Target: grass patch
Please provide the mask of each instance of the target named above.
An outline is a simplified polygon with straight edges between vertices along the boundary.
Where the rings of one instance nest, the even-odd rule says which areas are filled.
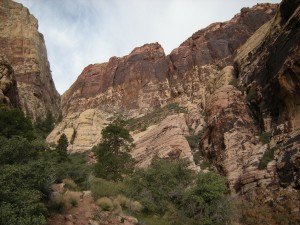
[[[165,218],[158,216],[154,215],[142,214],[136,214],[138,215],[134,215],[138,220],[140,225],[156,225],[160,224],[166,225],[170,225],[174,224],[167,218]]]
[[[91,190],[93,198],[96,200],[102,197],[116,197],[116,196],[124,194],[124,192],[127,188],[126,189],[126,185],[124,182],[120,182],[108,181],[104,179],[98,178],[94,178],[91,185]]]
[[[125,121],[125,127],[129,130],[139,130],[144,131],[148,127],[152,125],[156,124],[160,122],[167,117],[167,116],[186,112],[185,108],[176,103],[171,103],[161,108],[157,109],[150,113],[144,116],[137,118],[131,118]]]

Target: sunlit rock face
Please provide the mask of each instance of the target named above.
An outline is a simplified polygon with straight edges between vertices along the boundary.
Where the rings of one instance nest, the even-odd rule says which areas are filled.
[[[39,118],[45,118],[47,112],[51,112],[54,117],[58,117],[60,110],[60,97],[55,88],[52,78],[45,45],[43,35],[38,32],[38,23],[34,16],[29,13],[28,9],[17,3],[10,0],[2,0],[0,3],[0,46],[1,52],[8,60],[14,72],[16,78],[21,107],[24,112],[33,119]]]

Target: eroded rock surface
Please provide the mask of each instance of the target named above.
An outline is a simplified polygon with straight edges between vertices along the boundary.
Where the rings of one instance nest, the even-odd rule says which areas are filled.
[[[47,58],[46,48],[44,43],[44,39],[42,34],[38,32],[38,23],[34,16],[29,13],[28,9],[24,7],[20,4],[10,0],[2,0],[0,3],[0,45],[1,53],[8,59],[16,77],[19,96],[22,110],[33,119],[46,117],[48,111],[52,113],[55,118],[57,118],[60,112],[60,97],[55,88],[51,75],[50,67]]]
[[[6,58],[2,55],[0,55],[0,103],[3,103],[7,105],[15,107],[19,107],[19,98],[18,93],[16,80],[14,74],[14,72],[10,64]]]
[[[157,155],[160,157],[173,159],[184,158],[188,159],[191,163],[191,168],[197,171],[193,158],[189,144],[186,139],[185,136],[189,135],[188,127],[187,127],[183,113],[176,115],[169,116],[161,122],[159,124],[148,127],[146,131],[133,133],[132,135],[134,139],[135,147],[132,152],[132,156],[137,161],[137,165],[141,167],[145,167],[150,165],[153,156]]]

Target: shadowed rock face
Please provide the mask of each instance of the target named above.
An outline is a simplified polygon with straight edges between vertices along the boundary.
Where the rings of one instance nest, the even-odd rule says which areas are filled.
[[[10,0],[2,0],[0,3],[0,45],[1,53],[8,59],[16,77],[20,101],[21,107],[24,112],[32,118],[35,119],[38,117],[44,118],[49,110],[52,113],[54,117],[58,117],[60,110],[60,98],[55,88],[51,75],[51,73],[46,51],[43,35],[38,32],[38,21],[29,13],[28,9],[17,3]]]
[[[16,80],[14,74],[14,72],[10,64],[7,60],[3,55],[0,55],[0,103],[3,103],[9,106],[19,108],[20,106],[19,98],[18,93]]]

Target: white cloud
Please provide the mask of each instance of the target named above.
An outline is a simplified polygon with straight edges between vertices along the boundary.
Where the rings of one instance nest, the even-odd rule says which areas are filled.
[[[39,31],[44,34],[53,77],[56,87],[61,94],[69,88],[86,65],[93,63],[98,63],[106,61],[112,56],[122,56],[130,53],[134,47],[140,46],[146,43],[158,42],[164,47],[166,54],[170,53],[172,49],[178,47],[181,43],[198,30],[214,22],[228,20],[238,13],[243,6],[251,6],[259,2],[264,2],[257,0],[245,0],[243,1],[231,0],[222,1],[216,0],[125,0],[44,0],[15,0],[29,8],[30,12],[39,20]],[[279,2],[279,0],[272,0],[271,2]]]

